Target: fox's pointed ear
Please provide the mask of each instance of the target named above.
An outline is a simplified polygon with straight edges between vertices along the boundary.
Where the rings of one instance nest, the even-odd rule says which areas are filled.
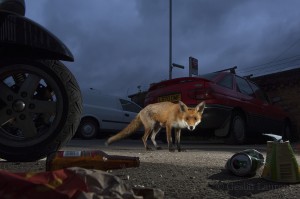
[[[204,110],[205,106],[205,101],[203,101],[196,106],[196,110],[202,114]]]
[[[188,107],[181,101],[178,102],[178,103],[180,107],[180,111],[183,112],[187,111],[188,109]]]

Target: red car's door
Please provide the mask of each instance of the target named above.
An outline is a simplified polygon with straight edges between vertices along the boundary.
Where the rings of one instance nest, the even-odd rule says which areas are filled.
[[[272,104],[265,93],[257,86],[253,83],[249,82],[255,93],[257,99],[256,102],[258,104],[262,107],[263,111],[264,118],[264,127],[265,133],[268,133],[279,134],[282,132],[283,128],[285,115],[283,111],[278,107]]]
[[[240,107],[246,112],[247,116],[247,127],[253,131],[258,132],[265,132],[267,129],[265,125],[266,121],[265,112],[265,108],[260,100],[256,98],[256,96],[253,90],[247,80],[238,76],[236,76],[236,85],[240,102]]]

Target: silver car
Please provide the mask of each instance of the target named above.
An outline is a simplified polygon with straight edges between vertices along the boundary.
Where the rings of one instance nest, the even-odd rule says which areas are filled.
[[[141,107],[133,102],[123,98],[115,96],[104,94],[98,91],[94,90],[88,90],[82,91],[83,99],[83,112],[80,124],[77,131],[76,136],[86,139],[91,139],[97,137],[95,136],[104,135],[108,133],[116,133],[124,128],[134,119],[137,114],[141,109]]]

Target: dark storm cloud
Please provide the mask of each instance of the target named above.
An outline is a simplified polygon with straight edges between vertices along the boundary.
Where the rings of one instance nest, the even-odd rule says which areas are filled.
[[[65,6],[59,1],[47,1],[44,6],[47,16],[44,21],[45,25],[49,29],[56,34],[70,47],[75,56],[75,63],[70,65],[82,87],[91,87],[102,90],[106,92],[110,91],[124,94],[136,92],[138,85],[142,85],[144,88],[154,81],[158,81],[167,76],[167,67],[163,68],[167,63],[167,59],[168,39],[167,28],[168,20],[165,16],[163,23],[161,17],[161,12],[157,17],[159,23],[152,23],[152,20],[143,19],[134,1],[114,1],[107,5],[108,1],[89,1],[92,3],[82,3],[82,1],[72,1],[71,6]],[[165,2],[165,10],[168,6]],[[49,12],[49,10],[55,10],[55,12]],[[156,6],[153,6],[154,11]]]
[[[176,3],[180,2],[174,0],[174,12],[179,14],[174,14],[174,20],[178,23],[173,25],[175,42],[174,51],[179,51],[179,53],[175,53],[175,58],[185,57],[192,55],[198,58],[201,66],[200,70],[208,71],[212,67],[220,69],[236,65],[241,69],[247,66],[252,66],[270,61],[277,57],[280,53],[299,38],[299,23],[298,19],[299,17],[298,6],[299,2],[295,1],[239,1],[235,0],[221,1],[196,1],[188,0],[176,7]],[[288,53],[283,57],[297,53],[299,50],[299,46]],[[259,71],[250,71],[254,73]]]
[[[137,91],[137,86],[141,85],[145,90],[150,83],[159,81],[168,78],[169,20],[169,0],[90,0],[86,1],[72,0],[42,0],[34,6],[33,1],[27,1],[27,13],[55,34],[69,46],[75,57],[75,63],[66,63],[75,75],[82,88],[92,87],[103,91],[121,95],[131,94]],[[189,56],[193,56],[199,59],[199,73],[210,72],[232,66],[237,65],[241,73],[260,73],[261,69],[253,71],[253,66],[288,57],[298,55],[300,46],[299,11],[300,2],[296,0],[268,0],[264,1],[256,0],[173,0],[173,62],[187,66]],[[177,68],[173,70],[173,77],[187,76],[188,72],[187,67],[183,70]]]

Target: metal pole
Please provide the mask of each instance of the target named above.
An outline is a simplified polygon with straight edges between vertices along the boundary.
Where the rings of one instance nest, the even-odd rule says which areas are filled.
[[[169,0],[169,79],[172,79],[172,0]]]

